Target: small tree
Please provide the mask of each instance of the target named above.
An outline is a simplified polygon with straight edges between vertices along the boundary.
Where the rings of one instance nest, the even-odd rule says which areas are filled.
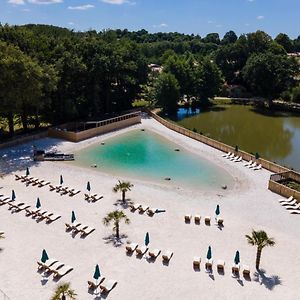
[[[111,212],[103,219],[103,223],[106,227],[107,226],[112,222],[113,222],[114,226],[113,230],[116,232],[116,236],[119,240],[119,225],[121,220],[124,219],[125,223],[125,224],[129,224],[130,222],[129,218],[125,215],[123,211],[119,211],[118,210]]]
[[[122,200],[125,204],[125,199],[126,193],[127,191],[131,191],[131,187],[135,186],[129,182],[123,182],[125,181],[121,182],[120,179],[113,189],[114,192],[118,192],[121,191],[122,193]]]
[[[52,296],[51,300],[66,300],[68,296],[69,299],[76,299],[77,294],[75,292],[70,286],[70,283],[60,283],[62,284],[58,285],[55,291],[53,296]]]
[[[252,231],[251,237],[250,235],[246,235],[247,240],[249,244],[253,246],[257,246],[256,265],[256,269],[259,269],[260,261],[261,257],[262,249],[267,246],[274,246],[275,244],[275,242],[273,238],[269,238],[266,232],[262,230],[261,231],[257,231],[253,230]]]

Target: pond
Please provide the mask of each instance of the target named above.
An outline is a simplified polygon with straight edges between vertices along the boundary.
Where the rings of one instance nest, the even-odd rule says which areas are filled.
[[[218,105],[206,110],[179,109],[176,121],[179,125],[192,130],[194,129],[212,138],[223,142],[229,145],[234,146],[238,145],[239,148],[250,153],[254,153],[258,152],[260,156],[272,161],[295,169],[300,171],[300,115],[283,112],[274,112],[245,105]]]

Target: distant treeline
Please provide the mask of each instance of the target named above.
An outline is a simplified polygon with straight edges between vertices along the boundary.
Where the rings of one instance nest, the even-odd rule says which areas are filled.
[[[204,37],[176,33],[157,33],[151,34],[144,30],[133,32],[126,30],[114,30],[78,32],[64,28],[46,25],[9,26],[0,24],[0,117],[8,124],[9,134],[14,134],[15,127],[20,124],[25,131],[30,127],[39,127],[41,122],[55,124],[73,120],[97,118],[101,115],[115,113],[130,108],[134,99],[144,98],[153,103],[157,100],[158,104],[169,110],[174,110],[179,99],[184,98],[196,102],[200,102],[219,94],[224,83],[244,86],[252,95],[265,97],[271,100],[285,91],[289,91],[296,86],[296,80],[299,73],[299,66],[294,58],[288,58],[287,52],[300,51],[300,37],[292,41],[286,34],[279,34],[274,40],[263,31],[238,36],[231,30],[221,39],[217,33],[211,33]],[[161,74],[150,73],[149,64],[153,63],[163,66]]]

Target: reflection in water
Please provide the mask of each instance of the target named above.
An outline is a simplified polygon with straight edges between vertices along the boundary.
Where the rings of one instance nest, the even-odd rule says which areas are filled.
[[[198,132],[202,132],[217,140],[233,146],[238,145],[240,149],[254,153],[258,152],[261,156],[284,165],[290,166],[300,170],[299,148],[300,142],[300,116],[283,113],[271,114],[265,110],[257,110],[250,106],[237,105],[229,106],[217,106],[210,110],[196,114],[190,115],[184,118],[178,117],[178,123],[183,126],[190,129],[196,128]],[[185,114],[179,110],[179,117]]]

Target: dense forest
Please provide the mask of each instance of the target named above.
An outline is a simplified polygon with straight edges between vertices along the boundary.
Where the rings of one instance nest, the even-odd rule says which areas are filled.
[[[46,25],[9,26],[0,24],[0,135],[13,135],[16,129],[27,131],[31,128],[37,128],[42,124],[57,124],[79,119],[96,119],[106,114],[113,114],[132,108],[133,101],[140,100],[151,105],[158,105],[171,112],[176,110],[177,104],[181,101],[195,105],[206,105],[207,101],[217,95],[227,95],[229,91],[228,87],[238,86],[240,95],[263,97],[271,102],[279,96],[286,100],[300,101],[300,90],[298,86],[299,64],[295,58],[286,54],[300,51],[300,36],[293,41],[285,34],[280,34],[274,39],[264,32],[260,31],[238,36],[232,31],[227,32],[222,39],[217,33],[209,33],[205,37],[176,33],[149,33],[145,30],[133,32],[126,30],[113,30],[78,32],[64,28]],[[150,64],[159,65],[158,72],[151,70]]]

